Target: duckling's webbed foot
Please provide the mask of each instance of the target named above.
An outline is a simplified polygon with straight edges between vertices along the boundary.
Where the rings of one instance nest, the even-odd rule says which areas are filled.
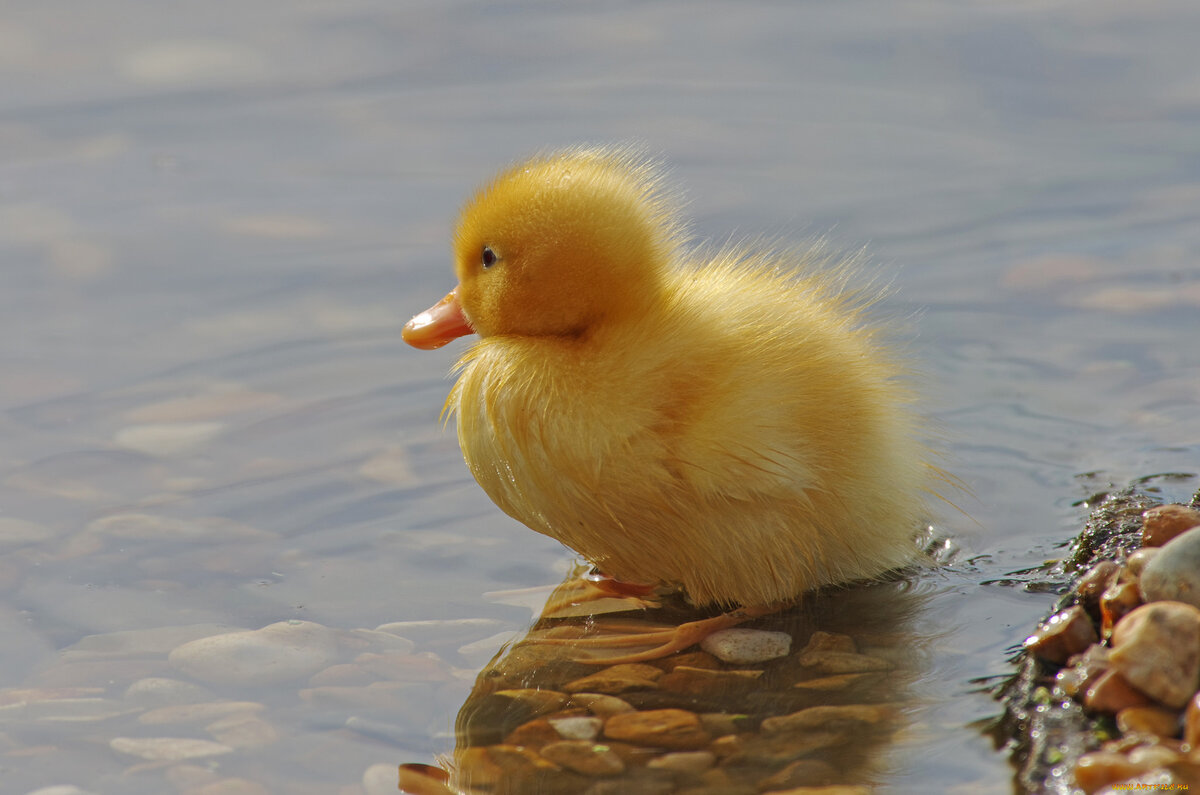
[[[575,662],[608,665],[649,661],[659,659],[699,643],[715,632],[736,626],[748,620],[778,611],[781,605],[745,607],[716,616],[669,627],[655,627],[643,625],[626,625],[604,624],[605,628],[627,631],[607,635],[576,638],[559,637],[534,639],[534,642],[577,647],[587,650],[600,649],[616,649],[644,646],[652,648],[631,654],[613,656],[592,654],[576,657]]]

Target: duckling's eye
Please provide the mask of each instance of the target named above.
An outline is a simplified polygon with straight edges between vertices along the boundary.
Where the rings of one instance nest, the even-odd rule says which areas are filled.
[[[481,258],[481,264],[484,269],[489,268],[497,262],[499,258],[493,250],[488,246],[484,246],[482,249]]]

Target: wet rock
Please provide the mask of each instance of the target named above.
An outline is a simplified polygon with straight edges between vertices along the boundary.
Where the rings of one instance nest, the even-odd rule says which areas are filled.
[[[801,666],[817,673],[832,674],[864,673],[890,670],[894,667],[890,662],[881,658],[856,653],[820,650],[805,650],[798,655],[797,660]]]
[[[1179,535],[1161,547],[1160,552],[1144,569],[1140,578],[1140,587],[1146,601],[1166,600],[1185,603],[1200,608],[1200,528],[1193,528]]]
[[[713,767],[717,758],[711,751],[680,751],[666,754],[649,762],[648,767],[681,773],[692,774],[699,774]]]
[[[680,709],[664,709],[614,715],[605,722],[604,735],[609,738],[628,742],[637,745],[645,745],[675,749],[698,749],[707,745],[712,738],[702,725],[697,714]]]
[[[1160,547],[1191,528],[1200,526],[1200,511],[1180,504],[1160,505],[1143,513],[1143,547]]]
[[[1067,695],[1082,699],[1083,694],[1109,667],[1109,648],[1096,644],[1069,660],[1069,666],[1058,672],[1055,680]]]
[[[1127,559],[1120,575],[1122,581],[1138,581],[1146,566],[1161,553],[1161,548],[1143,548],[1133,552]]]
[[[788,633],[741,628],[731,628],[715,632],[704,638],[700,645],[702,649],[727,664],[740,665],[756,664],[785,656],[789,653],[792,639]]]
[[[211,636],[183,644],[169,654],[169,662],[180,671],[203,682],[237,686],[259,686],[305,679],[334,662],[339,654],[335,633],[322,625],[303,621],[286,621],[273,624],[258,630]]]
[[[826,651],[850,653],[856,653],[858,649],[854,639],[848,635],[817,630],[811,635],[807,644],[800,653],[820,651]]]
[[[1179,717],[1175,712],[1155,706],[1145,706],[1143,707],[1128,707],[1118,712],[1116,716],[1117,727],[1124,734],[1146,734],[1161,737],[1174,737],[1179,732]]]
[[[794,762],[760,782],[760,789],[764,792],[775,792],[802,787],[818,787],[832,785],[839,779],[836,769],[826,761],[811,759],[805,759]]]
[[[23,546],[43,543],[54,538],[56,534],[49,528],[31,521],[10,517],[0,517],[0,551],[8,551]]]
[[[1090,795],[1107,786],[1125,781],[1144,772],[1144,768],[1129,761],[1124,754],[1103,751],[1083,755],[1077,762],[1073,770],[1073,775],[1077,786]]]
[[[543,746],[563,739],[554,727],[544,718],[538,718],[520,725],[506,736],[504,740],[505,744],[538,750]]]
[[[598,737],[604,725],[604,720],[598,717],[584,716],[551,719],[548,722],[563,740],[578,740],[591,741]]]
[[[606,746],[582,740],[564,740],[541,747],[540,753],[543,758],[572,771],[591,777],[614,776],[625,772],[625,764],[619,756]]]
[[[1084,693],[1083,703],[1091,711],[1114,714],[1130,707],[1149,706],[1153,704],[1153,699],[1131,685],[1121,673],[1114,669],[1108,669],[1097,677]]]
[[[153,761],[172,761],[216,756],[229,753],[234,750],[227,745],[200,739],[175,737],[136,738],[130,737],[115,737],[109,743],[113,751]]]
[[[604,719],[616,714],[626,713],[635,711],[634,707],[627,702],[615,696],[597,693],[580,692],[572,694],[568,702],[568,706],[586,709],[599,718]]]
[[[876,675],[871,673],[859,673],[857,674],[842,674],[815,678],[796,682],[793,687],[804,691],[823,692],[835,692],[843,690]]]
[[[242,778],[232,777],[230,778],[223,778],[208,784],[188,790],[187,795],[271,795],[270,791],[261,784]]]
[[[187,704],[206,701],[213,697],[209,690],[194,683],[163,677],[147,677],[133,682],[125,691],[124,698],[131,703],[147,707],[156,707]]]
[[[722,668],[721,661],[707,652],[701,651],[674,654],[653,662],[668,672],[680,666],[710,670],[718,670]]]
[[[190,454],[204,447],[223,431],[226,426],[220,422],[178,422],[176,423],[156,423],[126,426],[115,434],[114,441],[117,446],[155,457],[170,457]]]
[[[210,722],[230,715],[252,713],[265,709],[265,704],[249,701],[227,701],[176,705],[153,709],[139,715],[138,721],[145,725],[166,725]]]
[[[1103,592],[1115,582],[1120,570],[1119,566],[1112,561],[1105,560],[1098,563],[1088,570],[1075,586],[1074,591],[1084,605],[1097,605]]]
[[[1122,618],[1141,604],[1142,600],[1138,585],[1132,582],[1118,582],[1105,590],[1100,599],[1101,619],[1101,636],[1107,640],[1111,635],[1115,626]]]
[[[271,724],[256,715],[243,713],[226,716],[206,726],[205,730],[219,743],[240,749],[265,747],[278,741],[279,737],[278,733]]]
[[[658,687],[662,690],[670,692],[695,695],[716,694],[732,694],[753,689],[764,672],[759,670],[716,670],[676,666],[672,671],[662,676],[658,681]]]
[[[614,665],[590,675],[567,683],[564,688],[568,693],[587,692],[615,695],[633,690],[656,688],[656,682],[663,674],[661,668],[651,665],[633,663]]]
[[[823,705],[809,708],[787,715],[767,718],[762,721],[761,728],[764,733],[774,733],[804,731],[818,729],[843,728],[848,725],[865,725],[872,726],[891,721],[897,717],[896,709],[886,705],[857,705],[827,706]]]
[[[1024,648],[1042,659],[1061,665],[1070,657],[1083,651],[1099,640],[1090,618],[1081,606],[1077,605],[1052,615],[1049,619],[1040,624],[1033,634],[1024,641]]]
[[[497,691],[494,695],[500,698],[506,699],[523,707],[533,714],[540,715],[555,711],[561,708],[567,700],[567,695],[558,691],[535,689],[509,689]]]
[[[99,698],[54,698],[13,703],[0,706],[0,724],[29,721],[48,722],[70,722],[74,723],[97,722],[128,715],[138,712],[140,708],[115,699]]]
[[[1175,708],[1183,707],[1200,686],[1200,610],[1192,605],[1175,602],[1152,602],[1136,609],[1123,618],[1113,633],[1110,663],[1135,687],[1166,705]]]
[[[795,732],[787,731],[743,737],[739,735],[719,739],[709,748],[724,760],[725,764],[747,764],[776,768],[783,767],[797,760],[811,756],[815,752],[847,743],[849,735],[843,731],[825,731]]]
[[[122,513],[108,516],[93,521],[87,527],[88,532],[120,539],[135,541],[192,541],[208,543],[267,540],[277,538],[276,534],[220,517],[204,517],[184,519],[145,513]]]

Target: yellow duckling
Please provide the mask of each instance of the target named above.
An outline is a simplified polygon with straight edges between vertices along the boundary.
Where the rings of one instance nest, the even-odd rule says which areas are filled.
[[[871,578],[911,562],[930,484],[939,476],[920,441],[902,366],[862,315],[870,297],[844,286],[845,268],[830,268],[816,255],[730,249],[708,254],[688,247],[678,211],[655,166],[625,148],[576,148],[540,156],[502,172],[462,209],[453,245],[458,287],[439,304],[413,318],[403,331],[406,342],[431,349],[472,331],[481,337],[458,362],[459,377],[445,405],[456,417],[463,456],[478,482],[502,510],[537,531],[556,538],[621,582],[678,586],[694,604],[750,607],[725,618],[724,627],[821,586]],[[669,644],[671,651],[697,639],[691,633]]]

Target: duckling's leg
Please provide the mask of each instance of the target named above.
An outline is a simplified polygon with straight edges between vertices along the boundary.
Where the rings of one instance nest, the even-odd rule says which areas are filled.
[[[538,638],[534,642],[585,647],[589,649],[620,648],[653,645],[650,649],[637,653],[613,657],[592,655],[576,658],[576,662],[608,665],[649,661],[661,658],[694,645],[715,632],[736,626],[746,621],[776,612],[784,608],[784,603],[771,605],[744,607],[717,616],[681,624],[674,627],[638,629],[631,628],[629,633],[598,637],[576,638]]]

